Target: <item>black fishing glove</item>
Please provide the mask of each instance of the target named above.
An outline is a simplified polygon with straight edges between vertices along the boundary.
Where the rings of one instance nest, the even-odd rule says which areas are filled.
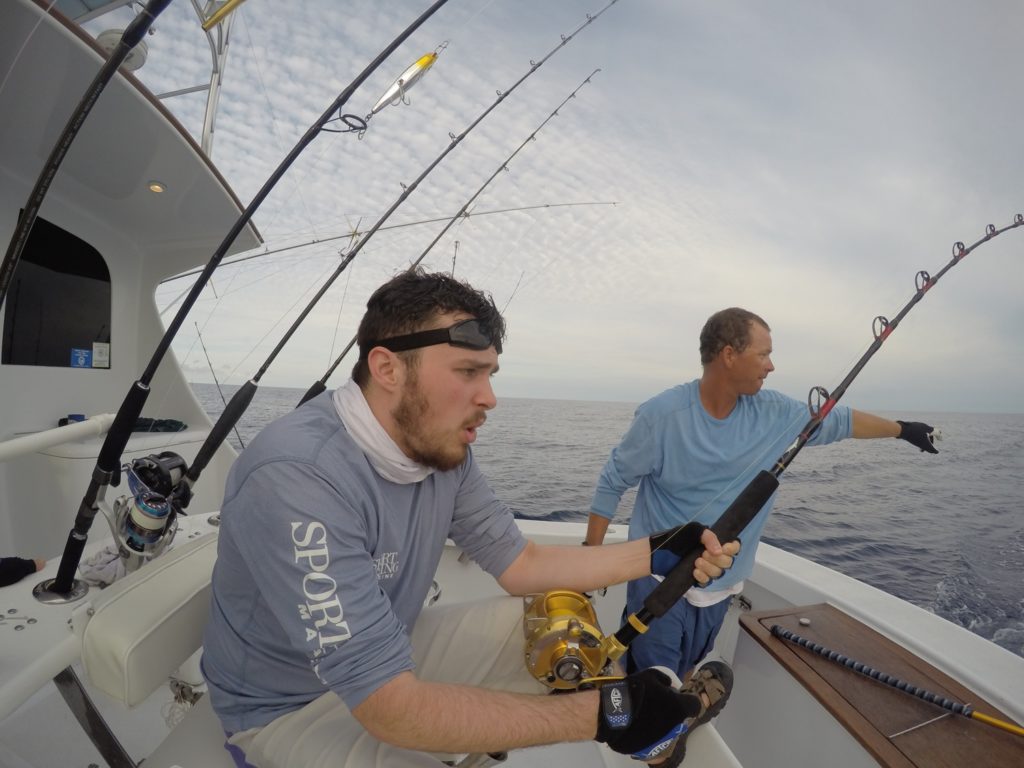
[[[8,557],[4,558],[0,558],[0,587],[7,586],[15,583],[30,574],[35,573],[37,569],[34,560],[17,557]]]
[[[678,678],[666,669],[651,667],[635,673],[617,682],[604,684],[601,688],[596,740],[605,743],[616,752],[629,755],[641,760],[648,760],[665,753],[684,728],[684,721],[699,714],[702,704],[697,696],[680,692],[681,684]]]
[[[651,535],[649,539],[651,552],[651,574],[666,575],[685,557],[698,548],[702,549],[701,538],[706,526],[696,522],[692,522],[685,525],[673,528]]]
[[[934,446],[934,442],[935,436],[933,427],[924,423],[918,422],[906,422],[897,420],[901,427],[899,438],[904,440],[919,448],[923,452],[928,452],[936,455],[938,451]]]

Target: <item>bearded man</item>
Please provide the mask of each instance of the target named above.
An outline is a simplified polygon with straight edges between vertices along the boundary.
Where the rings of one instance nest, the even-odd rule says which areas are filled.
[[[688,685],[650,668],[594,690],[552,697],[525,670],[520,596],[557,588],[583,592],[651,574],[651,550],[667,547],[680,556],[701,549],[693,577],[703,584],[721,575],[739,549],[736,541],[723,544],[699,523],[627,543],[592,549],[538,545],[523,538],[509,509],[493,495],[469,450],[496,401],[492,385],[505,332],[504,321],[490,297],[448,276],[414,270],[397,275],[372,295],[358,332],[360,356],[349,382],[268,425],[238,458],[227,481],[202,666],[214,708],[228,736],[227,747],[238,765],[277,768],[325,766],[439,766],[436,754],[499,752],[532,745],[598,739],[621,753],[655,754],[680,727],[706,719],[723,694],[715,678]],[[511,597],[422,609],[448,538],[494,578]]]

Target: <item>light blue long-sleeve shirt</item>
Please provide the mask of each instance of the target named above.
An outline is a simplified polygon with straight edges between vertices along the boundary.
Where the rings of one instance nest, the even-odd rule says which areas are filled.
[[[595,514],[611,519],[625,490],[640,484],[629,529],[629,539],[637,539],[693,520],[712,525],[757,473],[770,468],[797,436],[810,417],[807,405],[773,390],[763,390],[752,396],[741,396],[732,412],[724,419],[713,418],[701,405],[698,379],[663,392],[638,407],[632,425],[610,456],[599,477],[591,508]],[[731,569],[715,582],[712,589],[725,590],[751,574],[757,545],[775,498],[774,494],[740,536],[743,546]],[[852,410],[838,405],[829,413],[808,445],[823,445],[852,436]]]

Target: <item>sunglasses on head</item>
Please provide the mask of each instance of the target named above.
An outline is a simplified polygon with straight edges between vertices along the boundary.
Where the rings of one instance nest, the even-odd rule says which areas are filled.
[[[428,330],[369,342],[365,346],[361,345],[361,357],[365,359],[372,348],[380,346],[394,352],[405,351],[445,343],[453,346],[475,350],[486,350],[493,345],[499,354],[503,351],[500,341],[494,341],[482,330],[479,319],[471,318],[459,322],[447,328]]]

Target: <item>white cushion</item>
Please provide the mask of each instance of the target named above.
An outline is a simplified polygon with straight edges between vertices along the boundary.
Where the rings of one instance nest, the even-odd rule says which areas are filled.
[[[99,594],[95,601],[95,612],[84,630],[82,659],[87,676],[96,687],[130,707],[141,702],[166,681],[170,674],[201,646],[203,629],[208,619],[210,599],[210,581],[216,554],[217,534],[210,534],[174,548],[137,571],[119,580]]]

